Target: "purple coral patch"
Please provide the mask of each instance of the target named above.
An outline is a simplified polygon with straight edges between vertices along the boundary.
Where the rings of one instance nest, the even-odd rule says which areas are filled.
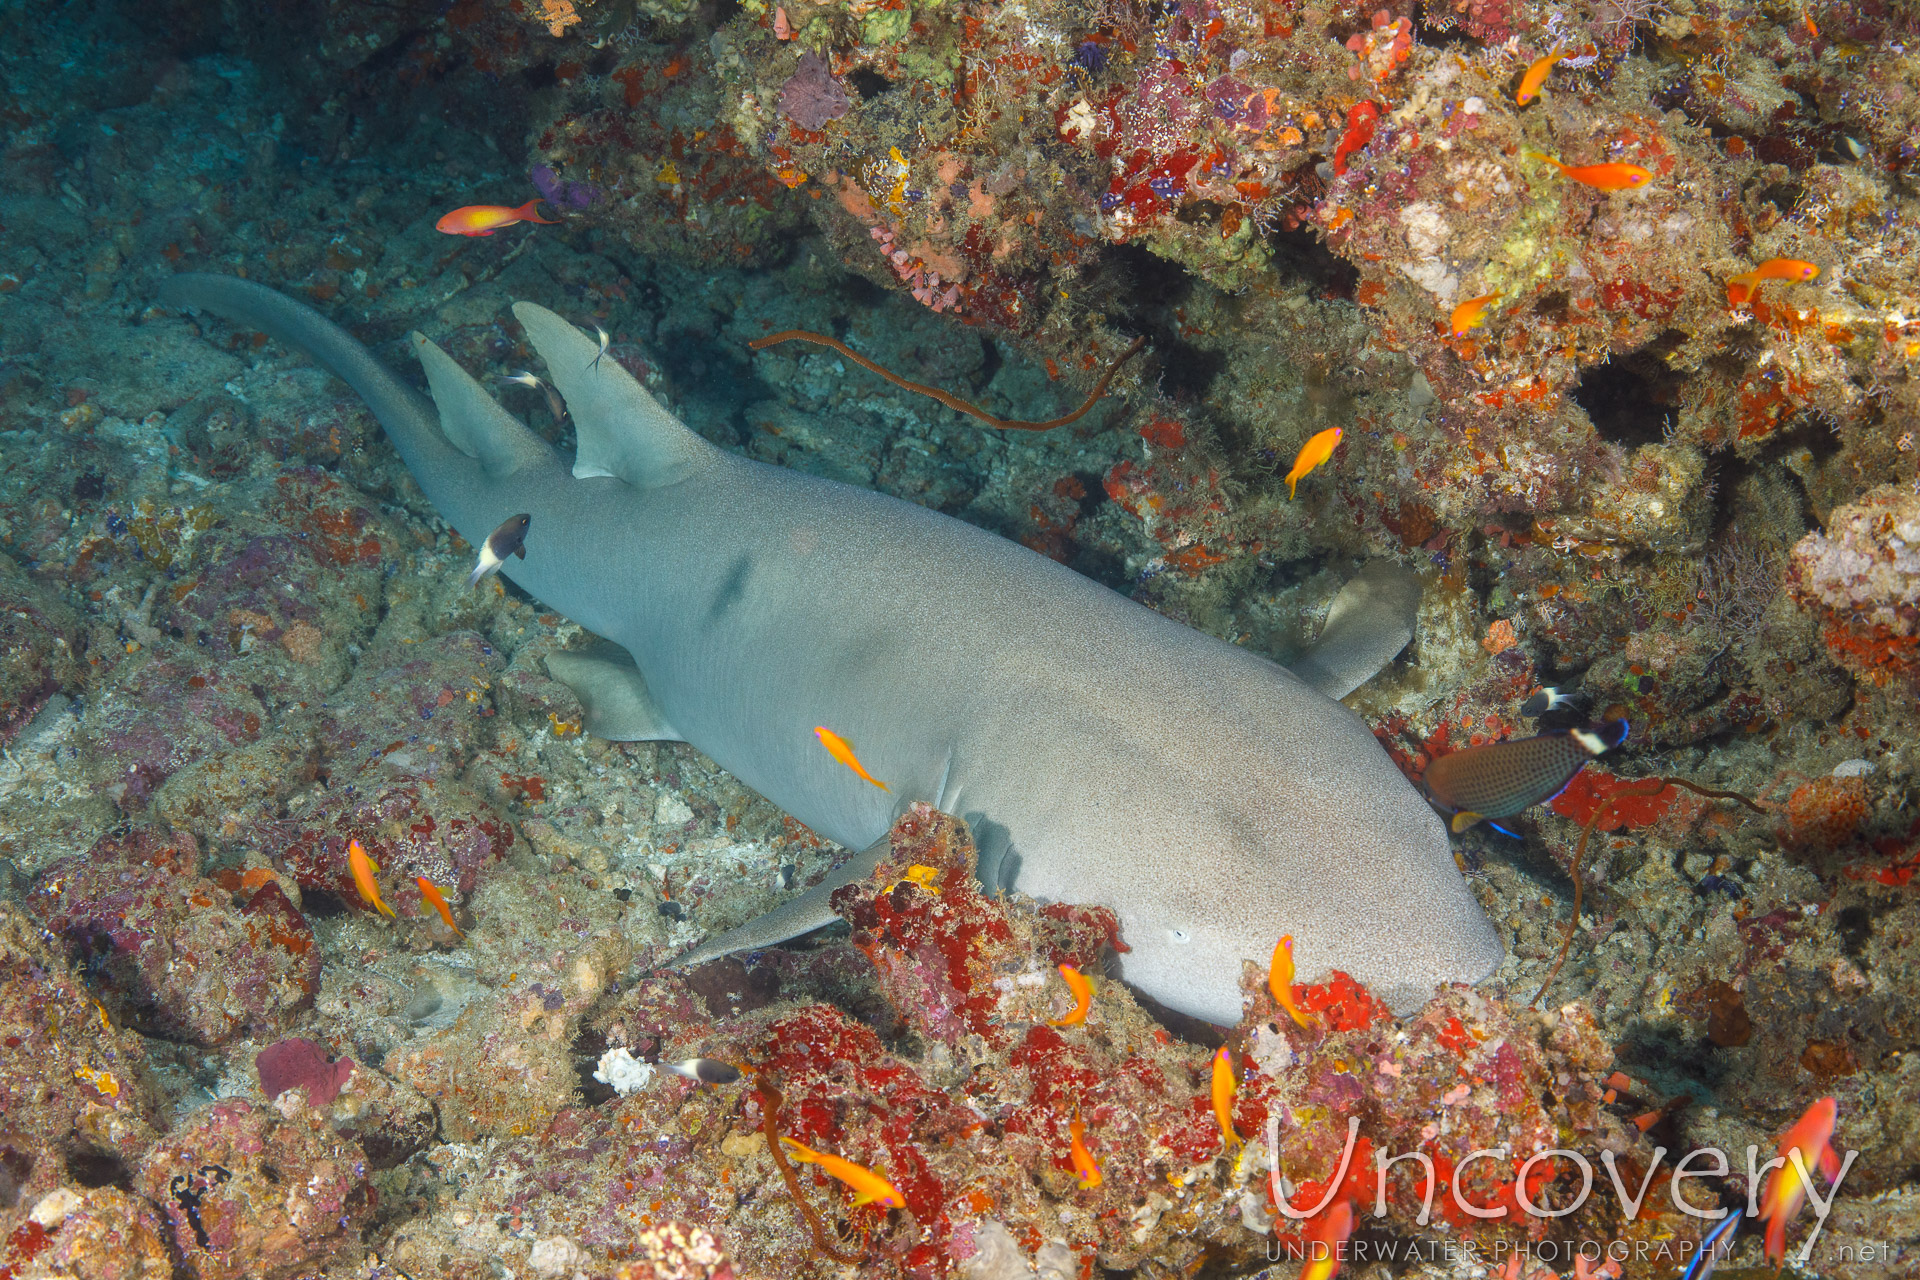
[[[779,108],[792,121],[804,129],[817,130],[828,121],[846,115],[851,108],[851,100],[831,74],[825,62],[817,54],[809,52],[801,58],[795,72],[780,89]]]
[[[291,1088],[305,1086],[310,1106],[323,1106],[337,1097],[354,1070],[355,1062],[346,1056],[334,1061],[321,1044],[298,1037],[282,1040],[262,1050],[256,1057],[256,1067],[265,1093],[271,1100]]]
[[[594,184],[561,178],[556,170],[546,164],[534,165],[530,172],[530,182],[547,202],[556,206],[584,209],[603,198],[605,192]]]

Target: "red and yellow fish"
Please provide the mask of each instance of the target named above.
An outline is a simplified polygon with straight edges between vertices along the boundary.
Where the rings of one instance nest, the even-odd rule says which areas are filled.
[[[890,791],[888,785],[873,776],[858,759],[849,743],[838,734],[823,726],[817,726],[814,733],[833,758],[852,770],[859,777],[884,791]]]
[[[1785,280],[1791,282],[1808,282],[1818,277],[1821,269],[1818,265],[1808,261],[1786,258],[1773,258],[1765,261],[1751,271],[1732,277],[1726,282],[1729,307],[1742,307],[1752,299],[1760,283],[1769,280]]]
[[[475,205],[458,208],[442,216],[435,224],[435,229],[441,233],[471,236],[491,236],[495,230],[521,222],[557,225],[555,220],[543,219],[537,216],[537,206],[542,200],[538,197],[517,208],[497,205]]]
[[[415,877],[416,883],[425,903],[434,908],[444,922],[457,936],[464,938],[464,933],[455,921],[450,907],[441,890],[426,877]]]
[[[1049,1025],[1058,1027],[1079,1025],[1084,1022],[1090,1010],[1093,997],[1093,989],[1091,981],[1072,966],[1063,963],[1058,966],[1058,971],[1075,998],[1075,1007],[1062,1018],[1050,1021]]]
[[[1301,1029],[1310,1026],[1308,1019],[1295,1003],[1292,993],[1295,970],[1292,954],[1293,939],[1290,934],[1281,937],[1275,948],[1270,962],[1269,989],[1275,1000]]]
[[[1069,1125],[1071,1162],[1082,1189],[1091,1189],[1099,1187],[1103,1180],[1100,1170],[1084,1143],[1085,1125],[1076,1113]]]
[[[348,854],[349,869],[358,892],[365,903],[389,918],[397,918],[395,913],[382,899],[375,874],[379,869],[379,864],[368,855],[357,839],[350,839]]]
[[[1317,467],[1328,461],[1344,434],[1340,428],[1329,428],[1318,433],[1309,439],[1296,456],[1291,469],[1285,478],[1289,486],[1289,500],[1294,499],[1298,481]]]
[[[899,1192],[879,1173],[838,1156],[813,1150],[793,1139],[782,1136],[781,1141],[787,1145],[789,1157],[798,1162],[817,1165],[825,1172],[850,1187],[856,1193],[852,1203],[857,1206],[875,1202],[885,1208],[902,1208],[905,1203]]]
[[[1622,162],[1611,162],[1574,166],[1540,152],[1528,149],[1522,154],[1554,166],[1566,178],[1605,192],[1642,189],[1653,181],[1654,174],[1643,166]]]
[[[1842,1173],[1842,1165],[1830,1142],[1837,1118],[1837,1101],[1830,1096],[1818,1099],[1782,1137],[1778,1154],[1789,1162],[1771,1175],[1760,1203],[1759,1216],[1765,1223],[1765,1253],[1769,1262],[1777,1264],[1784,1257],[1786,1229],[1805,1202],[1813,1169],[1817,1167],[1832,1184]],[[1793,1156],[1798,1153],[1800,1168],[1795,1167]]]
[[[1489,306],[1498,299],[1499,294],[1487,294],[1465,300],[1453,310],[1449,322],[1450,336],[1457,338],[1484,324]]]
[[[1237,1094],[1237,1082],[1230,1051],[1223,1047],[1214,1056],[1212,1064],[1211,1097],[1214,1114],[1223,1134],[1223,1145],[1230,1150],[1242,1141],[1232,1125],[1232,1113]]]
[[[1298,1280],[1330,1280],[1340,1268],[1342,1246],[1352,1234],[1355,1218],[1352,1201],[1342,1196],[1303,1231],[1304,1261]]]

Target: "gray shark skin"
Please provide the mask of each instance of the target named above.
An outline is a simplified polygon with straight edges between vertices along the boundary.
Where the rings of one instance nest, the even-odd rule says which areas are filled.
[[[908,801],[926,800],[969,821],[980,847],[982,883],[1044,899],[1103,904],[1117,913],[1126,945],[1118,975],[1171,1009],[1226,1025],[1240,1019],[1242,961],[1266,964],[1279,936],[1290,933],[1303,978],[1342,968],[1402,1011],[1422,1003],[1439,983],[1481,980],[1501,961],[1503,944],[1461,880],[1442,823],[1351,711],[1278,665],[1166,618],[1016,543],[904,501],[727,454],[686,429],[581,331],[531,303],[513,308],[577,424],[578,455],[557,453],[505,411],[433,343],[412,334],[434,397],[419,395],[319,313],[258,285],[222,277],[183,274],[162,287],[164,303],[213,310],[303,350],[351,384],[369,403],[428,498],[476,546],[509,514],[531,513],[525,556],[501,570],[522,588],[620,648],[555,658],[554,673],[584,691],[594,729],[610,737],[686,740],[818,833],[864,853],[809,893],[681,958],[682,963],[782,940],[829,921],[826,894],[869,869],[894,817]],[[890,792],[863,781],[821,747],[815,726],[839,733]],[[1352,642],[1358,610],[1341,623]]]

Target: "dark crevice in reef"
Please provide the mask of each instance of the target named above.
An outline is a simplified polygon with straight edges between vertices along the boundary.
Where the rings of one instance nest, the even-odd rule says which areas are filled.
[[[1629,449],[1662,442],[1668,424],[1676,413],[1687,376],[1670,368],[1659,353],[1660,340],[1584,372],[1572,396],[1588,414],[1600,438]]]
[[[1282,280],[1304,279],[1317,296],[1351,300],[1359,281],[1358,268],[1334,254],[1316,234],[1301,228],[1289,231],[1278,229],[1268,234],[1267,243],[1273,254],[1273,266]]]
[[[89,1189],[111,1186],[131,1193],[133,1185],[131,1170],[118,1154],[95,1147],[81,1147],[67,1154],[65,1161],[67,1176],[74,1182]]]
[[[1137,245],[1121,245],[1102,256],[1101,274],[1125,277],[1114,307],[1118,330],[1145,334],[1158,372],[1160,389],[1169,397],[1180,402],[1201,402],[1225,364],[1223,355],[1196,347],[1182,338],[1174,311],[1190,298],[1198,283],[1182,266],[1166,260]]]

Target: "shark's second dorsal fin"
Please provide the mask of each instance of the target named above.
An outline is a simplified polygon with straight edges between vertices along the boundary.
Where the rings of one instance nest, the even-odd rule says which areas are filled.
[[[437,345],[417,331],[410,335],[416,353],[426,373],[432,397],[440,413],[442,434],[461,452],[479,461],[489,477],[502,477],[550,459],[553,451],[549,445],[499,405],[487,391]]]
[[[550,652],[545,661],[551,676],[574,691],[585,709],[585,728],[593,736],[614,741],[682,741],[682,735],[669,724],[655,702],[640,671],[627,651],[617,644],[603,641],[583,650]]]
[[[578,329],[542,306],[520,301],[512,309],[547,366],[550,380],[563,396],[575,426],[578,446],[573,473],[578,478],[613,476],[643,489],[674,483],[720,456],[720,451],[665,410],[637,380]]]
[[[1423,588],[1419,574],[1390,560],[1371,561],[1339,591],[1332,603],[1319,640],[1301,658],[1287,665],[1296,676],[1330,698],[1342,699],[1392,661],[1410,641],[1414,633]]]

